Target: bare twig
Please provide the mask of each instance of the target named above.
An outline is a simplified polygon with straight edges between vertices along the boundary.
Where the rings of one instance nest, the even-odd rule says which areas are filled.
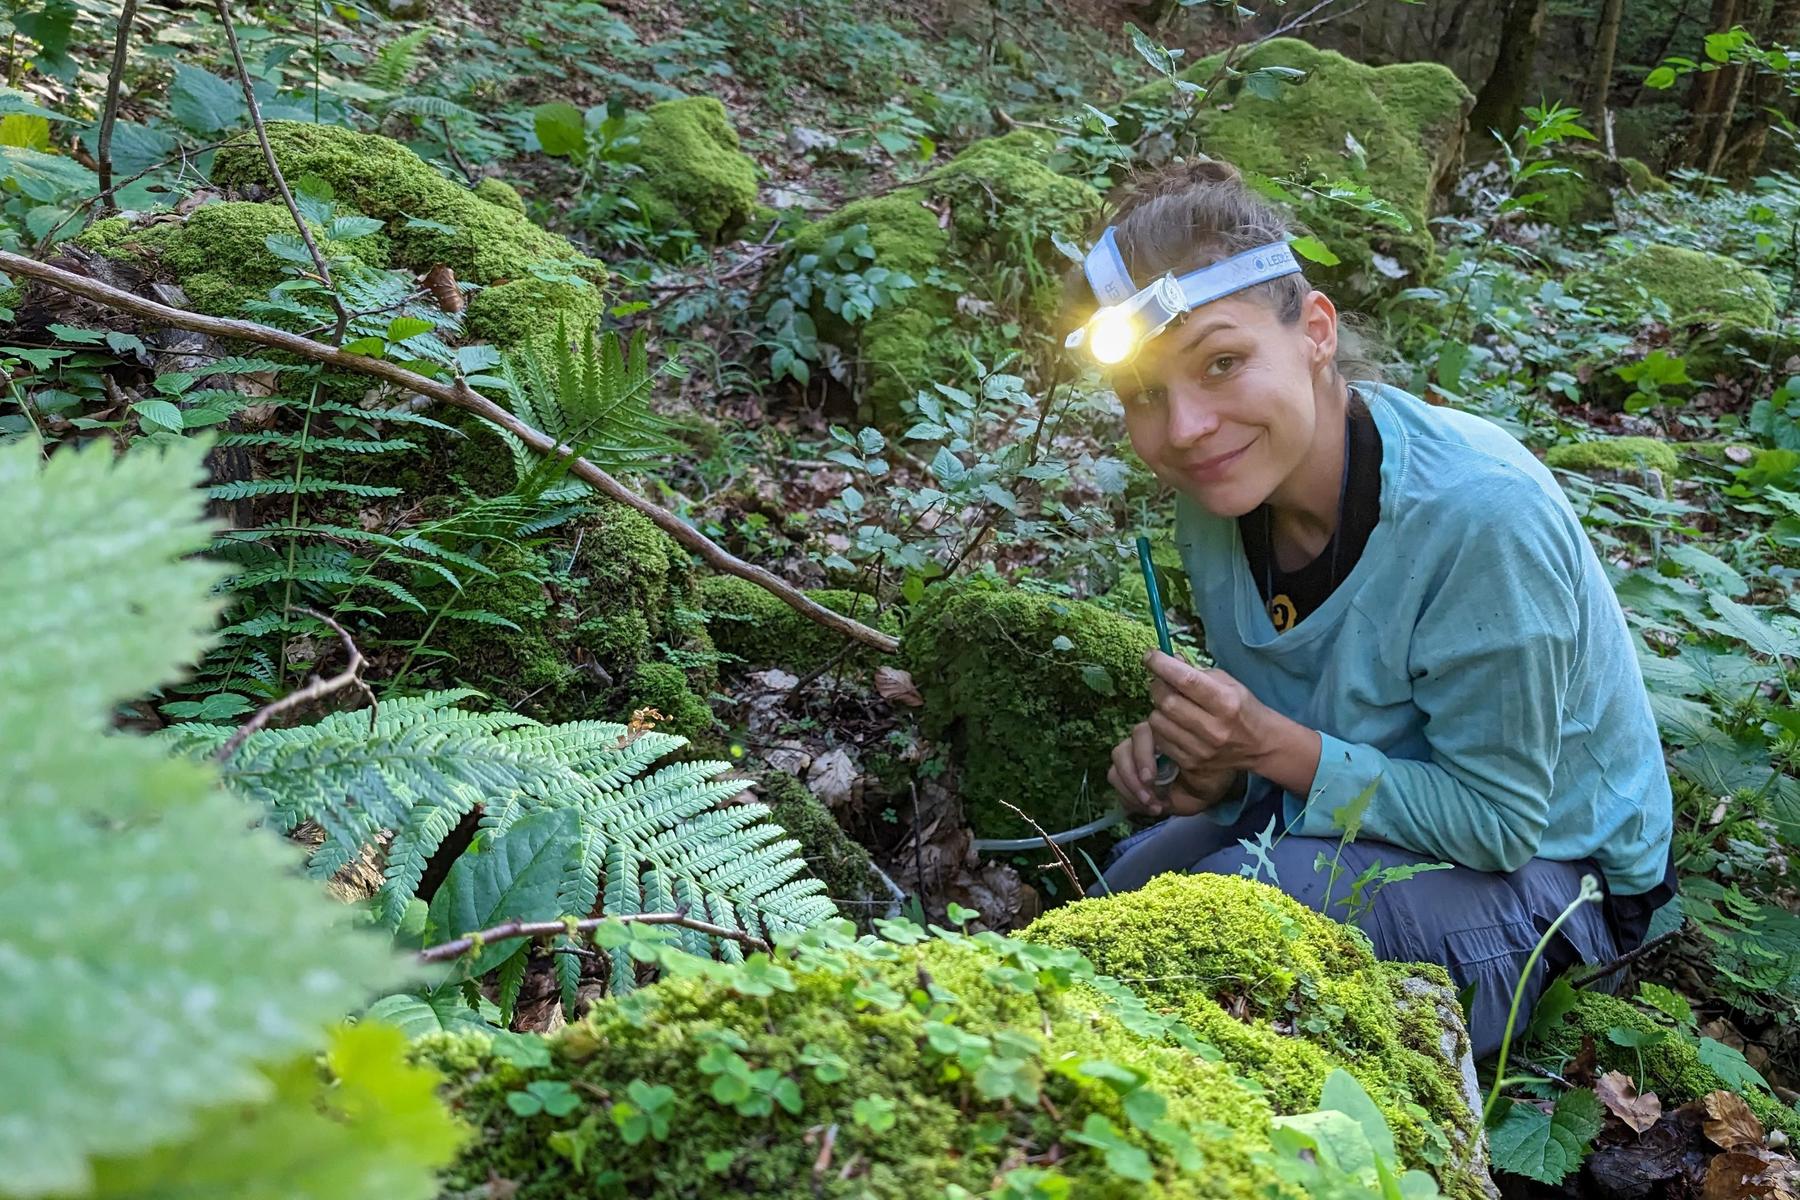
[[[1644,942],[1632,950],[1620,955],[1609,962],[1584,971],[1579,979],[1572,982],[1572,986],[1577,989],[1588,987],[1646,956],[1655,950],[1683,935],[1687,928],[1687,921],[1676,928]]]
[[[672,513],[643,498],[562,443],[520,420],[515,414],[475,392],[460,378],[448,383],[433,380],[373,356],[355,355],[292,333],[249,321],[206,316],[155,302],[66,269],[0,249],[0,271],[31,278],[111,308],[166,325],[283,350],[337,368],[379,378],[401,389],[472,413],[495,426],[507,430],[538,453],[572,458],[569,473],[591,485],[598,492],[635,510],[718,571],[749,580],[773,594],[807,618],[889,655],[899,651],[899,639],[824,607],[766,569],[738,558]]]
[[[1084,895],[1084,890],[1070,861],[1059,844],[1052,839],[1036,821],[1017,806],[1005,800],[1000,800],[1002,804],[1016,814],[1033,828],[1052,851],[1069,880],[1077,897]]]
[[[454,140],[448,117],[440,119],[441,130],[446,149],[453,163],[471,188],[477,183],[479,178],[459,152]]]
[[[215,757],[216,762],[223,763],[231,758],[249,736],[261,728],[276,715],[350,686],[358,687],[371,702],[372,711],[377,699],[360,674],[365,662],[362,654],[347,631],[334,619],[311,609],[296,609],[330,626],[340,636],[348,655],[348,661],[342,673],[329,678],[315,678],[313,682],[260,709],[221,746]]]
[[[115,183],[112,190],[115,192],[175,162],[181,162],[191,157],[222,146],[231,139],[221,141],[182,150],[149,166],[129,177]],[[76,202],[37,242],[33,253],[44,254],[62,229],[77,218],[91,206],[96,206],[103,196],[100,192]]]
[[[131,30],[134,23],[138,0],[125,0],[119,19],[104,108],[97,139],[96,164],[99,189],[96,210],[102,216],[113,209],[112,164],[110,154],[112,130],[117,117],[123,72],[127,61]]]
[[[427,963],[452,960],[482,945],[523,937],[528,938],[591,931],[610,921],[632,924],[671,925],[734,941],[754,950],[770,953],[772,949],[768,943],[748,933],[687,917],[683,911],[593,918],[576,921],[510,921],[418,952],[418,961]]]
[[[337,324],[331,337],[331,344],[335,346],[342,343],[350,318],[342,299],[337,293],[327,264],[312,237],[305,219],[299,210],[278,163],[269,140],[245,61],[241,52],[230,12],[230,0],[217,0],[217,8],[225,31],[237,74],[248,108],[255,134],[270,174],[312,259],[320,279],[327,288],[337,315]]]

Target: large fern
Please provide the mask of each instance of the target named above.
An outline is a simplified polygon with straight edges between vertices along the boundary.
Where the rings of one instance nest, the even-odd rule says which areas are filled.
[[[387,832],[391,834],[377,907],[389,925],[400,924],[430,857],[467,813],[482,805],[481,825],[496,839],[527,815],[557,808],[577,811],[578,844],[557,891],[559,913],[620,915],[685,907],[701,919],[766,938],[835,915],[821,883],[804,875],[797,844],[768,821],[762,804],[718,805],[741,790],[741,783],[720,778],[729,764],[685,761],[643,774],[650,765],[686,743],[680,737],[598,721],[545,726],[508,712],[477,712],[457,707],[471,692],[451,691],[381,703],[372,724],[367,712],[333,714],[314,725],[258,732],[245,741],[224,769],[229,786],[265,806],[284,832],[311,821],[326,833],[309,866],[316,875],[332,875]],[[166,733],[180,749],[197,756],[211,755],[233,731],[227,726],[186,725]],[[736,959],[738,944],[683,930],[683,940],[692,951]],[[612,982],[621,989],[630,987],[629,964],[622,960]],[[572,987],[574,959],[563,957],[568,985]]]

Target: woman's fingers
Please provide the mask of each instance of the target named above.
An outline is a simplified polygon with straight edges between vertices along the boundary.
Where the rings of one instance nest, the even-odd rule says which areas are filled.
[[[1157,747],[1153,731],[1147,722],[1141,722],[1133,728],[1131,739],[1134,769],[1148,796],[1154,797],[1154,787],[1157,771],[1156,763]]]
[[[1108,775],[1108,782],[1129,810],[1153,816],[1161,814],[1163,806],[1140,768],[1139,759],[1139,742],[1148,738],[1147,728],[1140,724],[1132,734],[1115,746]],[[1153,766],[1150,778],[1154,776]]]
[[[1206,766],[1212,759],[1215,748],[1206,738],[1195,731],[1176,722],[1160,710],[1155,710],[1146,723],[1151,731],[1157,746],[1183,770],[1192,770]]]

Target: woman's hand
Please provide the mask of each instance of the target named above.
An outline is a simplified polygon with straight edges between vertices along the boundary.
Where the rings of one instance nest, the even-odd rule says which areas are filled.
[[[1182,771],[1163,796],[1159,796],[1155,785],[1157,752],[1154,736],[1148,722],[1141,722],[1114,749],[1108,779],[1128,812],[1143,816],[1191,815],[1216,806],[1229,792],[1237,772]]]
[[[1150,651],[1145,661],[1152,674],[1151,693],[1154,708],[1147,723],[1153,740],[1151,756],[1159,751],[1173,760],[1185,775],[1213,776],[1252,772],[1298,794],[1306,795],[1317,769],[1320,743],[1318,734],[1267,707],[1237,680],[1222,671],[1200,669],[1158,651]]]

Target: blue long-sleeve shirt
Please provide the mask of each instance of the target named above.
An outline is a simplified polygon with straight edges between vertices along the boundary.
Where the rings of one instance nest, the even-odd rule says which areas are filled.
[[[1360,385],[1382,439],[1380,518],[1357,564],[1322,604],[1286,633],[1276,635],[1246,562],[1236,520],[1211,515],[1184,497],[1177,506],[1177,535],[1210,656],[1265,704],[1322,735],[1321,759],[1308,795],[1284,794],[1287,829],[1298,836],[1338,837],[1334,812],[1373,787],[1358,835],[1482,870],[1515,871],[1532,857],[1598,860],[1615,895],[1644,893],[1663,879],[1672,827],[1672,802],[1662,752],[1630,633],[1610,584],[1568,500],[1547,470],[1507,432],[1478,417],[1436,407],[1390,386]],[[1219,820],[1236,820],[1242,801],[1213,811]],[[1248,796],[1275,785],[1253,777]]]

